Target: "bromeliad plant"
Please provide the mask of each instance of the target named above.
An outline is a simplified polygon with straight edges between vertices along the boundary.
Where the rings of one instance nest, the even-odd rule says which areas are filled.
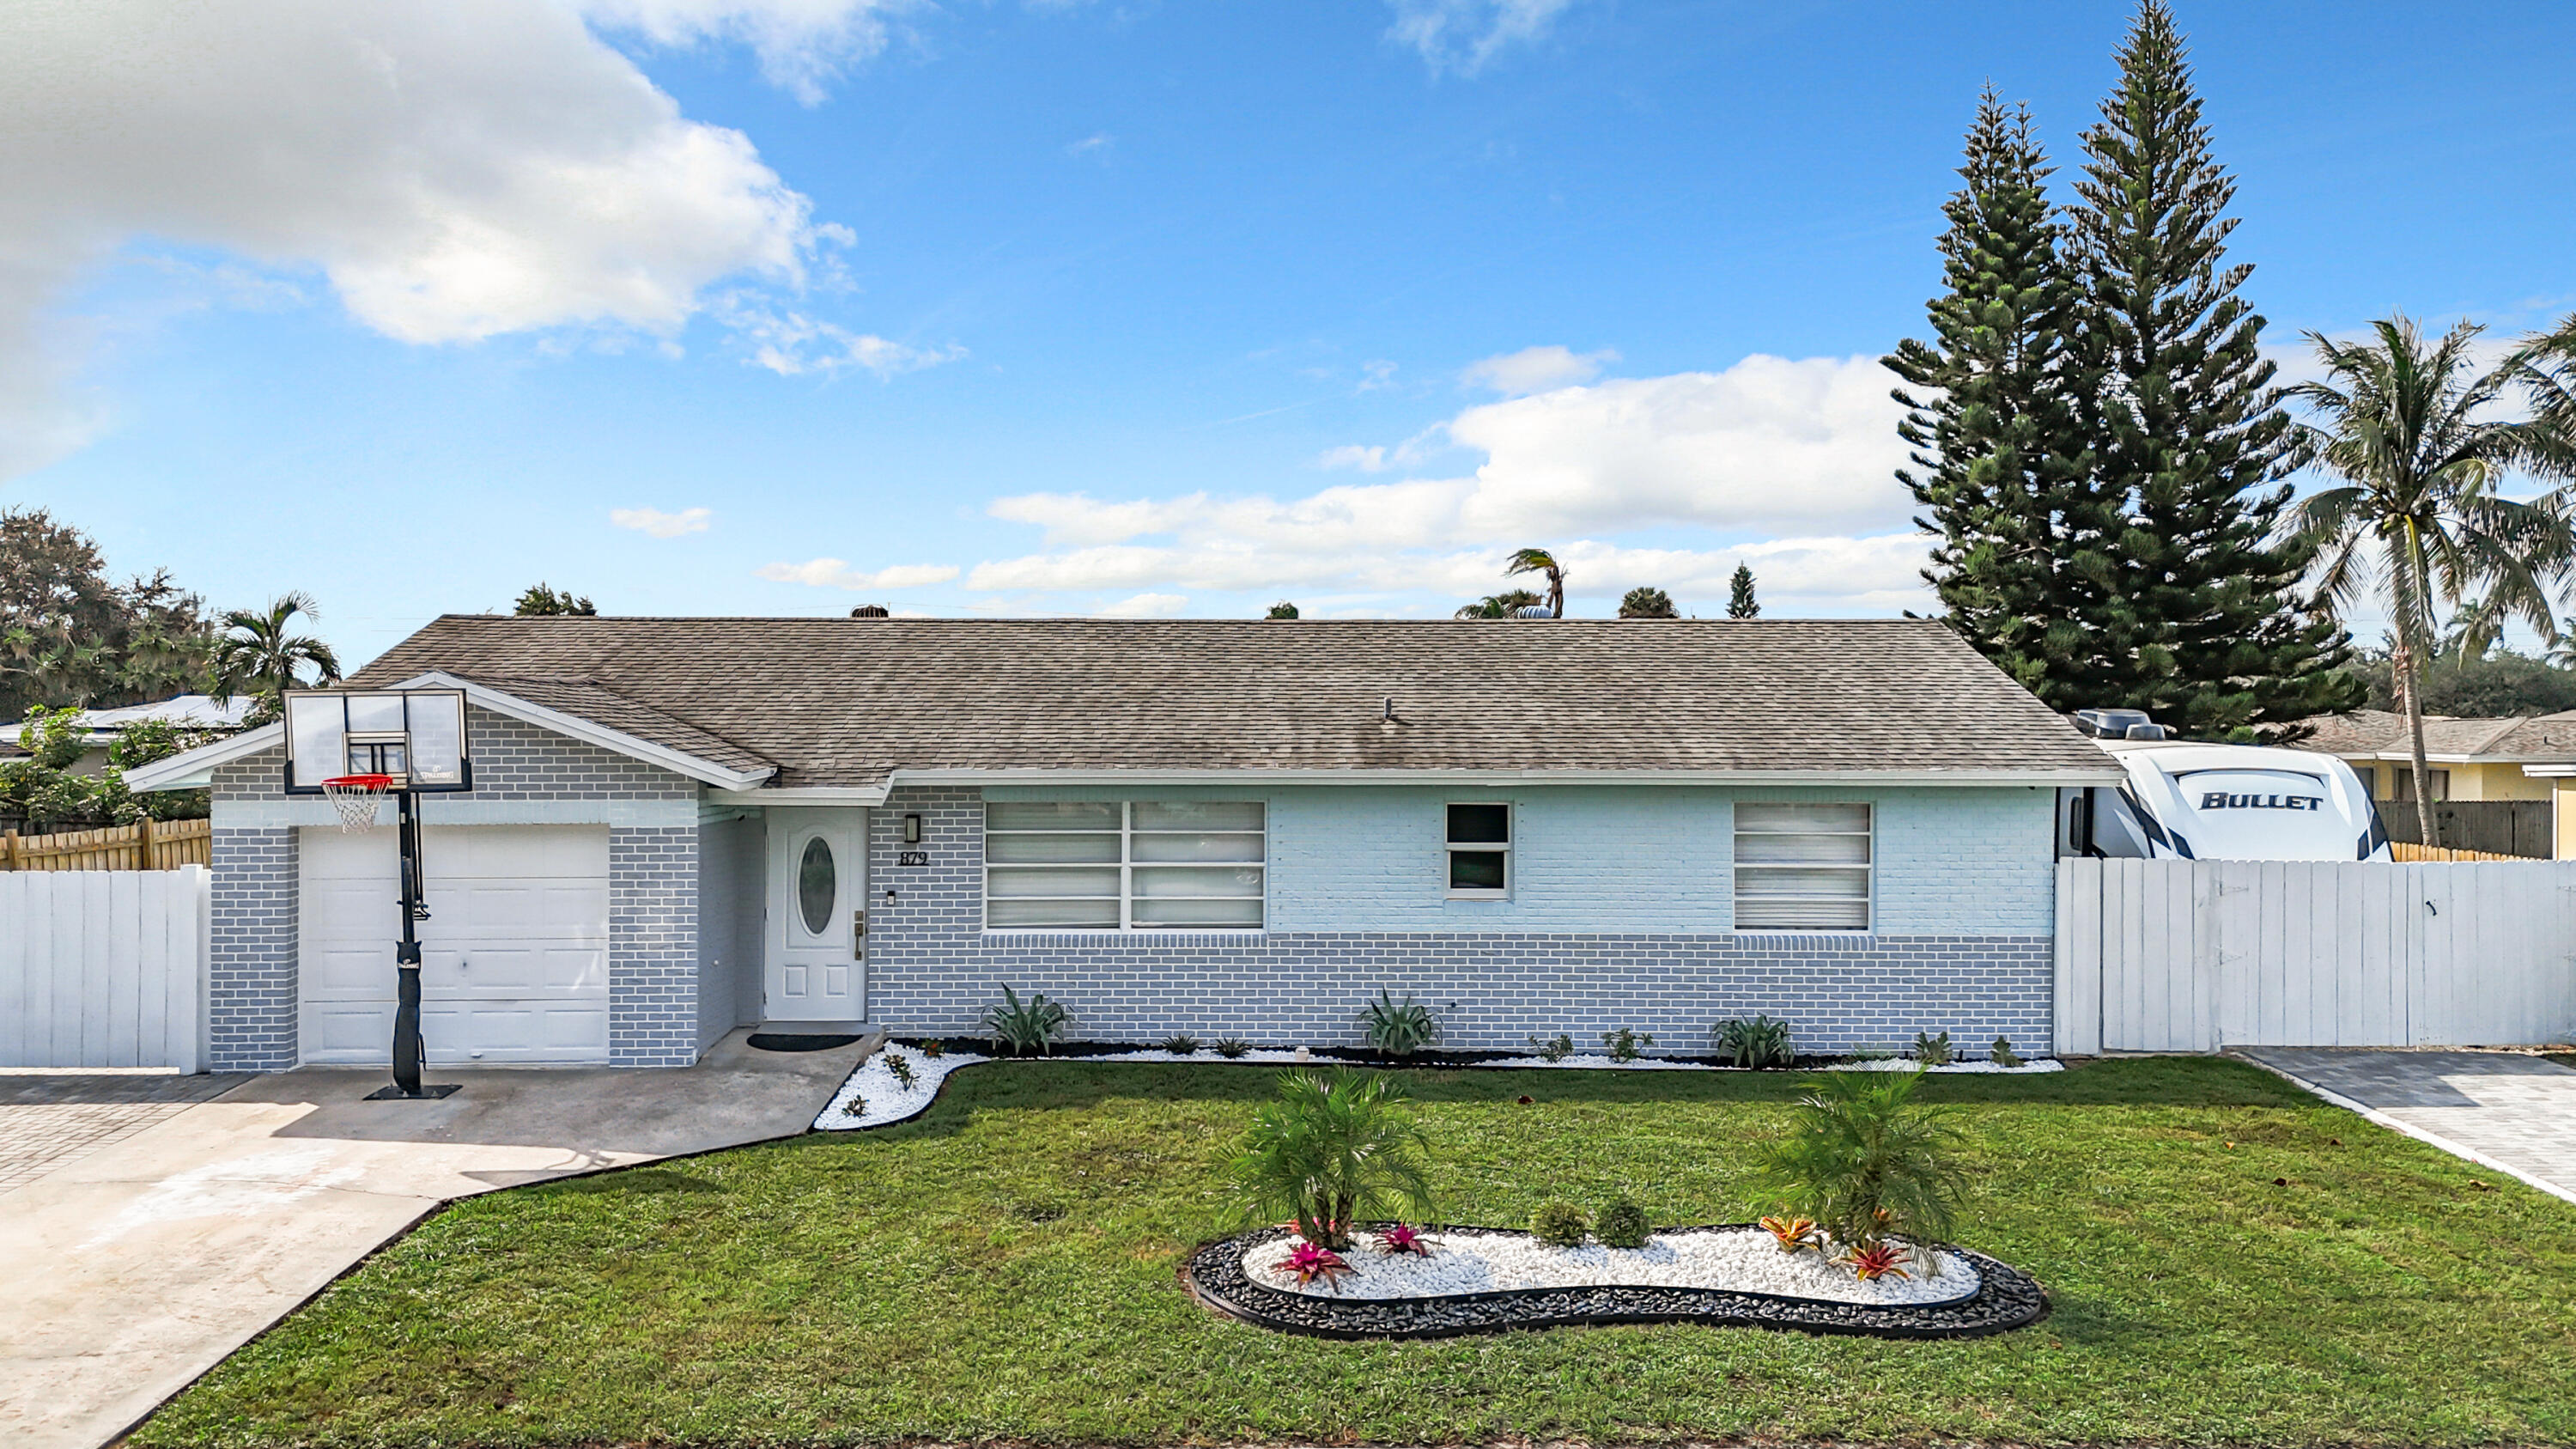
[[[1885,1276],[1907,1278],[1911,1276],[1903,1265],[1908,1256],[1906,1250],[1896,1244],[1880,1242],[1852,1247],[1837,1260],[1852,1269],[1861,1281],[1875,1281]]]
[[[1281,1075],[1276,1099],[1258,1108],[1231,1171],[1241,1207],[1252,1221],[1291,1220],[1306,1242],[1337,1250],[1350,1248],[1350,1227],[1356,1222],[1428,1218],[1433,1215],[1424,1162],[1428,1144],[1420,1128],[1400,1106],[1407,1094],[1391,1077],[1339,1069],[1332,1072],[1296,1071]]]
[[[995,1041],[1011,1055],[1047,1054],[1071,1021],[1063,1005],[1035,992],[1025,1004],[1007,983],[1002,988],[1006,1003],[988,1009],[982,1022]]]
[[[1410,994],[1403,1004],[1394,1003],[1389,993],[1382,989],[1379,998],[1365,1008],[1361,1015],[1361,1022],[1369,1044],[1377,1050],[1393,1057],[1403,1058],[1439,1039],[1442,1030],[1429,1008],[1418,1004]]]
[[[1965,1175],[1956,1158],[1961,1135],[1946,1119],[1946,1110],[1913,1100],[1924,1074],[1917,1072],[1834,1072],[1813,1082],[1795,1107],[1791,1132],[1769,1144],[1761,1159],[1761,1175],[1790,1213],[1813,1220],[1844,1253],[1885,1243],[1894,1234],[1924,1245],[1940,1241],[1951,1232],[1965,1188]]]
[[[1650,1033],[1641,1033],[1623,1025],[1615,1030],[1602,1033],[1602,1040],[1613,1061],[1623,1063],[1637,1060],[1642,1054],[1642,1048],[1654,1045],[1655,1037]]]
[[[1308,1285],[1320,1279],[1337,1291],[1339,1277],[1356,1271],[1339,1254],[1312,1241],[1304,1241],[1297,1245],[1283,1266],[1295,1276],[1300,1285]]]
[[[1719,1022],[1712,1029],[1714,1053],[1720,1060],[1736,1067],[1753,1069],[1786,1068],[1795,1063],[1789,1023],[1763,1014],[1750,1019],[1734,1018]]]
[[[1433,1251],[1427,1238],[1417,1228],[1401,1223],[1394,1223],[1374,1234],[1374,1247],[1380,1254],[1430,1257]]]
[[[1802,1251],[1822,1251],[1822,1237],[1817,1225],[1812,1219],[1800,1216],[1764,1216],[1759,1221],[1759,1226],[1772,1234],[1782,1252],[1793,1255]]]

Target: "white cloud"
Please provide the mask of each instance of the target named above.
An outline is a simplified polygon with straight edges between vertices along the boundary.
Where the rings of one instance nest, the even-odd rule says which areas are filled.
[[[577,0],[580,9],[599,25],[637,32],[656,44],[671,46],[732,42],[748,45],[757,55],[765,77],[809,106],[821,102],[827,86],[853,63],[880,52],[888,37],[888,18],[920,8],[907,0]]]
[[[990,515],[1043,529],[1040,552],[978,563],[964,581],[972,591],[1045,594],[1302,589],[1354,594],[1475,596],[1501,588],[1500,561],[1511,546],[1548,543],[1572,566],[1577,597],[1610,599],[1639,582],[1722,601],[1726,573],[1748,561],[1762,578],[1766,599],[1880,612],[1919,603],[1924,540],[1909,528],[1910,500],[1891,476],[1902,457],[1888,377],[1871,358],[1787,360],[1755,355],[1726,370],[1577,386],[1467,409],[1438,431],[1486,456],[1472,476],[1336,485],[1294,499],[1197,493],[1169,499],[1100,500],[1082,494],[1034,493],[997,500]],[[1721,534],[1769,534],[1768,542],[1651,549],[1602,540],[1678,525]],[[1395,449],[1354,445],[1325,454],[1326,464],[1380,471],[1422,441]]]
[[[962,359],[968,354],[962,346],[919,348],[871,334],[859,334],[796,311],[778,308],[756,298],[736,294],[723,300],[718,313],[750,353],[749,362],[786,377],[810,373],[834,374],[848,367],[861,368],[882,378]]]
[[[1067,155],[1077,157],[1107,153],[1114,147],[1115,139],[1110,133],[1103,131],[1069,144],[1064,148]]]
[[[1595,380],[1606,363],[1619,361],[1619,354],[1611,348],[1580,355],[1561,345],[1547,345],[1481,359],[1461,371],[1462,382],[1515,398]]]
[[[1473,76],[1506,46],[1542,40],[1558,16],[1573,5],[1576,0],[1390,0],[1396,16],[1388,37],[1419,52],[1435,74],[1447,72]]]
[[[360,324],[405,343],[447,343],[570,325],[676,333],[715,280],[744,273],[797,284],[818,238],[807,199],[785,185],[739,131],[686,120],[675,103],[565,5],[502,0],[255,0],[175,7],[156,0],[36,0],[0,13],[0,235],[0,397],[8,398],[0,469],[29,467],[79,439],[82,417],[63,402],[41,331],[47,307],[88,267],[135,237],[223,252],[276,272],[317,271]],[[797,6],[637,3],[609,9],[654,34],[678,35],[691,14],[708,26],[788,24]]]
[[[1325,450],[1318,458],[1319,465],[1328,469],[1348,469],[1371,473],[1384,471],[1389,465],[1389,450],[1383,445],[1344,445]]]
[[[667,539],[708,530],[712,515],[707,507],[691,507],[676,513],[666,513],[650,507],[610,510],[610,520],[616,527],[643,532],[653,537]]]
[[[1096,611],[1096,617],[1133,619],[1171,617],[1179,614],[1187,602],[1186,597],[1178,594],[1147,592],[1108,605]]]
[[[766,580],[861,591],[923,587],[947,582],[959,576],[961,569],[946,565],[896,565],[873,571],[854,570],[846,561],[834,558],[818,558],[802,564],[774,563],[758,568],[757,575]]]

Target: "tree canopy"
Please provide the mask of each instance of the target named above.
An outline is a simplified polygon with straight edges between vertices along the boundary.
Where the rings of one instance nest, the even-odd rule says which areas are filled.
[[[0,717],[19,719],[32,707],[116,707],[204,689],[213,635],[200,599],[174,585],[166,571],[115,582],[94,542],[79,529],[55,523],[44,509],[14,508],[0,513]]]

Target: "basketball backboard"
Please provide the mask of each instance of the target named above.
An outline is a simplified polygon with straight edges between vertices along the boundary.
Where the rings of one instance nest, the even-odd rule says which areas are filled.
[[[459,792],[472,788],[463,691],[449,689],[295,691],[285,695],[286,794],[319,794],[326,780],[353,775],[382,774],[392,777],[391,789],[419,792]]]

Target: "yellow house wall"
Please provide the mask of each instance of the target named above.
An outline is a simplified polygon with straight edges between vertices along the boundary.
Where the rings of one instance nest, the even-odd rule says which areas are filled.
[[[2551,779],[2528,777],[2518,763],[2445,763],[2436,761],[2427,766],[2431,771],[2448,771],[2448,799],[2455,801],[2503,800],[2540,800],[2553,798]],[[2375,770],[2373,797],[2382,802],[2394,800],[2396,780],[2412,766],[2406,762],[2358,756],[2343,758],[2358,770]]]

